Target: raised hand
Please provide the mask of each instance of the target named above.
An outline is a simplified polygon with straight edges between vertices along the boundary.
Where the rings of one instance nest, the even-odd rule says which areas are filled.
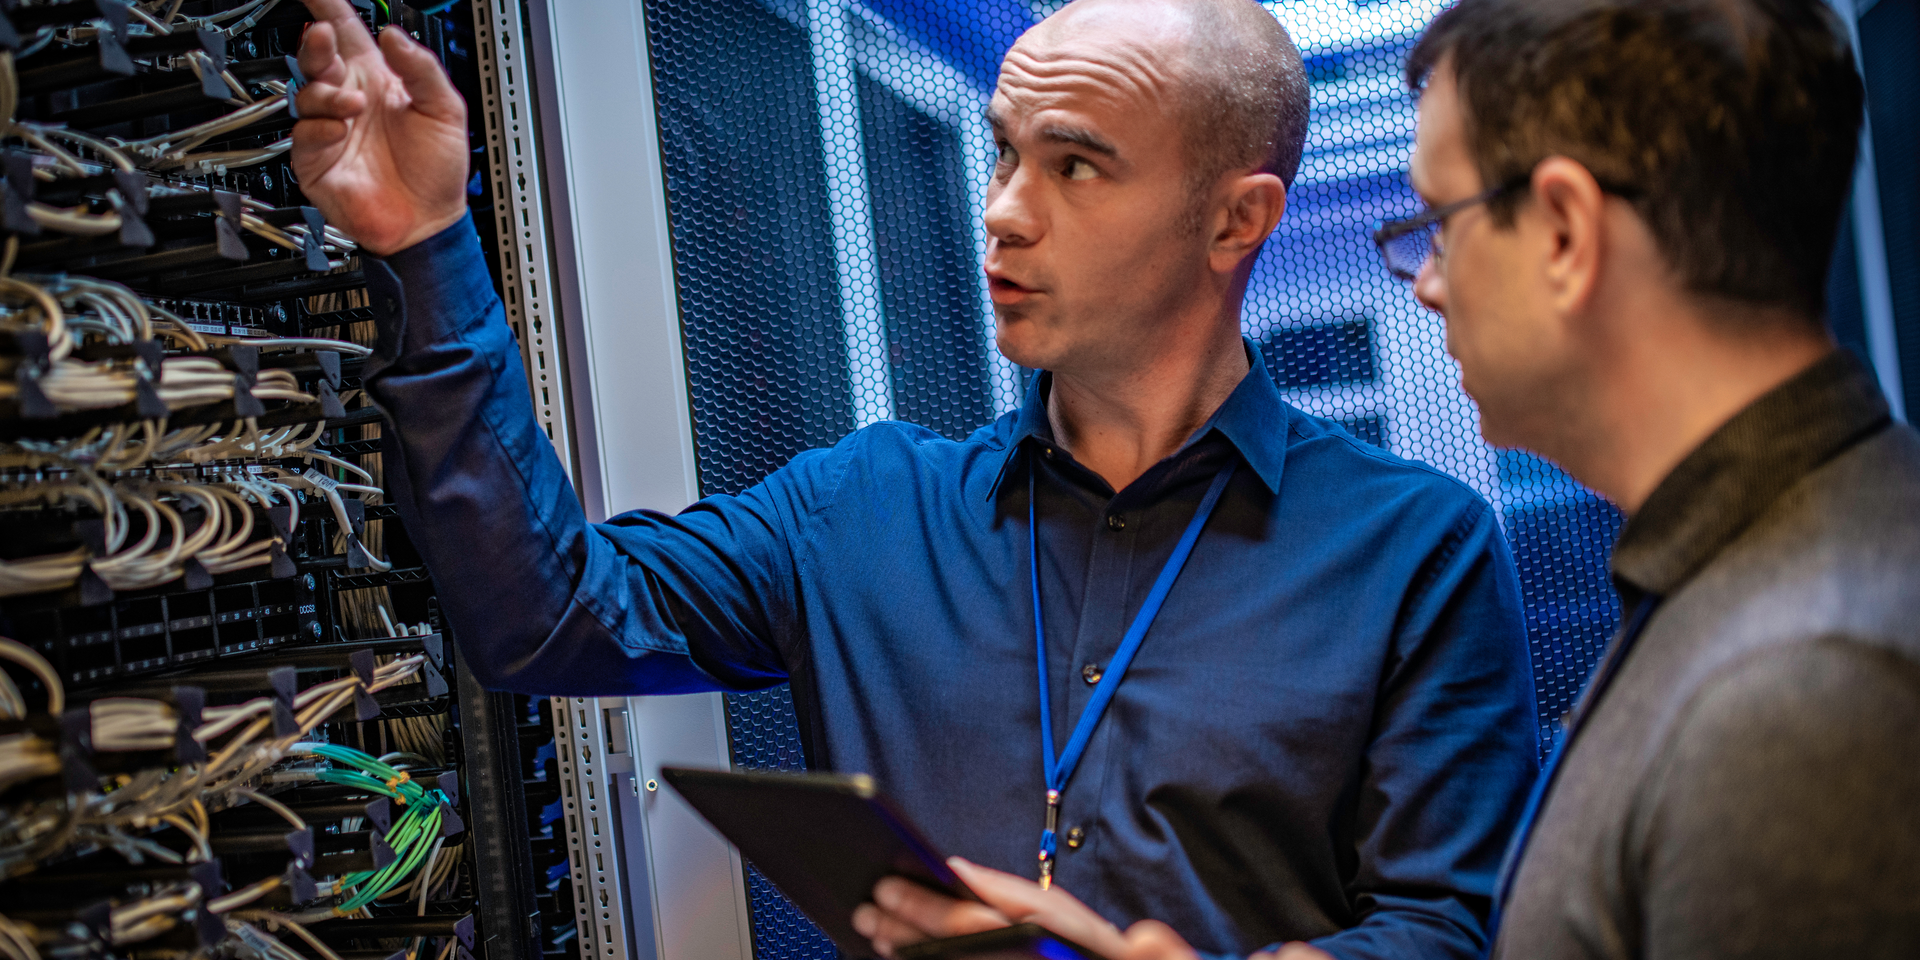
[[[292,165],[302,190],[330,221],[375,255],[390,254],[416,244],[458,221],[465,214],[468,146],[465,104],[432,54],[396,26],[386,27],[376,42],[346,0],[302,0],[317,19],[304,36],[298,57],[306,82],[295,99],[301,119],[293,129]]]

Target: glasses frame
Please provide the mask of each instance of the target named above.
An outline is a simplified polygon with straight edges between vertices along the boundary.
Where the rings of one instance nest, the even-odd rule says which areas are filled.
[[[1388,244],[1399,238],[1442,222],[1448,217],[1479,204],[1486,203],[1531,182],[1530,174],[1486,190],[1479,194],[1408,217],[1378,221],[1370,236],[1391,276],[1410,283],[1418,277],[1419,267],[1410,273],[1395,268],[1387,250]],[[1421,268],[1432,258],[1434,247],[1430,245],[1427,258],[1422,261]]]

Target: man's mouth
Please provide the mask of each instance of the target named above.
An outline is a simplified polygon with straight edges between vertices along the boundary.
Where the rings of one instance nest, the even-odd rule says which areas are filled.
[[[1016,303],[1033,294],[1035,290],[1014,280],[990,268],[986,273],[988,279],[990,296],[994,303],[1005,305]]]

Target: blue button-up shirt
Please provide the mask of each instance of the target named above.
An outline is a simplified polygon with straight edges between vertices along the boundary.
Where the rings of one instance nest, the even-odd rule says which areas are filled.
[[[1045,812],[1028,545],[1028,471],[1034,471],[1055,742],[1064,743],[1093,686],[1218,469],[1241,462],[1064,793],[1060,829],[1080,828],[1083,841],[1061,847],[1055,880],[1117,924],[1158,917],[1202,950],[1243,954],[1282,940],[1311,939],[1340,958],[1476,957],[1494,871],[1536,765],[1534,701],[1516,577],[1491,508],[1457,480],[1375,449],[1285,403],[1260,362],[1188,444],[1117,493],[1053,441],[1040,377],[1022,408],[957,443],[907,423],[881,422],[802,455],[742,495],[709,497],[675,516],[644,510],[589,524],[532,412],[522,366],[471,227],[464,223],[369,270],[376,308],[392,307],[367,389],[390,416],[388,480],[469,666],[490,686],[545,694],[619,695],[758,688],[789,680],[816,766],[871,773],[943,850],[1030,877]]]

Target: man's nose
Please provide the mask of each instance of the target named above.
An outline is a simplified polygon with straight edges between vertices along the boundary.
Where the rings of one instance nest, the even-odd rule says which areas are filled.
[[[1034,196],[1035,178],[1025,166],[1016,169],[1004,183],[989,191],[983,221],[989,236],[1001,243],[1016,246],[1030,245],[1039,239],[1044,227]]]
[[[1445,281],[1430,255],[1422,265],[1414,281],[1413,292],[1419,303],[1428,309],[1445,315]]]

